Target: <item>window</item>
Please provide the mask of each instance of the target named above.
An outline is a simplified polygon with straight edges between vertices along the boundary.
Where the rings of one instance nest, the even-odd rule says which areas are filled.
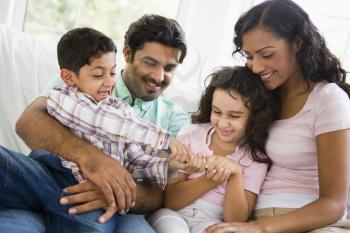
[[[42,39],[57,41],[63,33],[70,29],[75,27],[86,26],[92,27],[103,32],[112,38],[117,41],[123,41],[123,37],[130,23],[145,14],[159,14],[171,18],[176,18],[178,6],[180,0],[112,0],[53,0],[49,1],[45,0],[28,0],[24,26],[24,31]]]

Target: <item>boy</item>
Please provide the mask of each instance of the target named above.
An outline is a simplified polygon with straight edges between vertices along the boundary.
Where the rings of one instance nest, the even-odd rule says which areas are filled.
[[[60,75],[66,86],[60,89],[51,90],[48,99],[48,112],[60,122],[70,128],[77,136],[86,140],[117,160],[125,167],[132,171],[136,168],[143,168],[145,177],[151,181],[156,181],[161,188],[165,187],[167,179],[168,159],[146,155],[144,151],[158,155],[160,149],[167,149],[170,143],[171,134],[160,128],[148,122],[138,119],[129,105],[117,98],[111,96],[115,83],[114,79],[116,66],[115,58],[116,50],[114,42],[101,33],[89,28],[78,28],[67,32],[58,43],[58,59],[61,71]],[[84,179],[77,165],[62,159],[64,167],[71,169],[78,182]],[[181,145],[173,141],[172,146],[181,147]],[[131,142],[143,143],[142,148]],[[170,161],[171,167],[176,166],[175,162]],[[71,62],[75,60],[82,62]]]
[[[147,155],[143,150],[159,155],[159,149],[166,149],[170,143],[170,134],[146,122],[137,119],[128,105],[118,99],[109,97],[114,87],[115,61],[116,47],[110,39],[98,31],[88,28],[78,28],[70,31],[63,36],[58,45],[58,58],[61,70],[61,76],[67,86],[60,89],[52,90],[48,100],[48,111],[62,123],[72,129],[75,134],[90,142],[117,160],[125,167],[131,170],[139,168],[145,169],[144,174],[146,178],[156,182],[159,186],[164,187],[167,181],[168,159]],[[114,221],[101,225],[95,222],[94,215],[88,214],[72,216],[67,214],[67,208],[59,205],[57,200],[60,196],[62,188],[85,179],[76,164],[62,159],[62,165],[60,159],[46,152],[40,151],[31,153],[29,158],[10,151],[4,148],[0,148],[0,183],[4,185],[0,190],[0,202],[3,206],[35,210],[45,210],[48,232],[86,232],[90,230],[108,232],[114,229]],[[181,146],[172,141],[171,146],[172,150],[181,150]],[[168,166],[176,168],[182,164],[172,161]],[[186,157],[176,156],[180,161],[184,161]],[[141,146],[132,142],[132,141],[145,143]],[[64,221],[65,225],[60,224]]]

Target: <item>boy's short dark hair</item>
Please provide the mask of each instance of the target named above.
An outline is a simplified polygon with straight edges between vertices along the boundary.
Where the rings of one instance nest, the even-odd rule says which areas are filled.
[[[136,50],[142,49],[143,45],[147,42],[155,42],[171,47],[181,50],[179,61],[181,64],[187,54],[187,49],[183,30],[182,29],[178,22],[172,19],[169,19],[162,16],[151,14],[150,15],[146,14],[136,21],[131,24],[128,29],[125,35],[125,39],[124,44],[130,47],[131,53],[131,60],[133,60]]]
[[[84,27],[70,30],[62,36],[57,46],[57,52],[58,62],[61,69],[67,69],[79,74],[79,70],[85,65],[89,65],[93,59],[98,58],[104,54],[111,52],[117,52],[117,49],[113,41],[103,33],[91,28]]]

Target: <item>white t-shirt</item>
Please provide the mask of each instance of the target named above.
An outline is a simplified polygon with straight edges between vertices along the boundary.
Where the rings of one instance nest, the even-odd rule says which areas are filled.
[[[280,207],[293,208],[298,208],[318,198],[319,192],[316,140],[316,136],[325,133],[350,128],[350,100],[346,93],[334,83],[330,83],[320,82],[315,85],[302,109],[297,114],[290,118],[276,121],[270,131],[270,135],[267,142],[266,149],[268,154],[272,160],[273,164],[267,175],[263,184],[256,208]]]

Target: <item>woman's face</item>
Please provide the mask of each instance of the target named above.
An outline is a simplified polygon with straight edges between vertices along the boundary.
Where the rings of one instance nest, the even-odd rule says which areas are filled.
[[[284,39],[276,36],[276,35],[262,27],[256,27],[243,34],[242,40],[243,44],[243,53],[247,59],[246,66],[255,73],[258,74],[268,89],[273,90],[284,84],[289,80],[296,78],[299,68],[296,56],[297,48],[298,47],[296,42],[290,43]]]

